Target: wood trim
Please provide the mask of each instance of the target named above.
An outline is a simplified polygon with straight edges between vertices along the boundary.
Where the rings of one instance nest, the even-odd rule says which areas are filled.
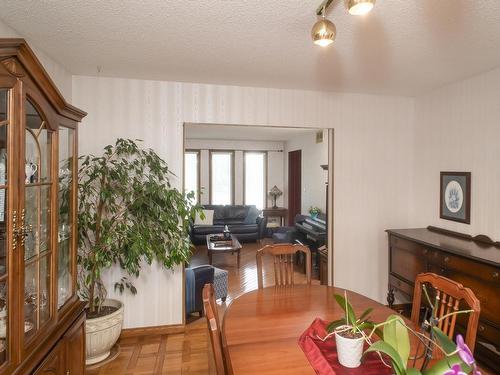
[[[428,226],[427,229],[431,231],[459,238],[477,243],[479,245],[483,244],[484,245],[492,246],[500,248],[500,241],[496,241],[492,239],[488,236],[483,234],[479,234],[474,236],[467,234],[450,230],[433,226]]]
[[[166,325],[146,327],[130,328],[123,329],[120,335],[119,340],[135,337],[155,335],[159,335],[178,334],[185,332],[185,324],[177,324],[175,325]]]
[[[334,147],[335,133],[334,129],[328,129],[328,174],[327,178],[328,182],[328,205],[327,209],[328,213],[327,220],[327,235],[328,257],[328,286],[335,286],[334,283],[334,233],[335,228],[334,221],[335,216],[334,213],[334,194],[335,190],[334,177],[334,153],[335,149]]]
[[[62,116],[80,122],[87,113],[68,103],[66,101],[32,50],[24,39],[20,38],[5,38],[0,40],[0,60],[6,61],[8,66],[12,67],[12,58],[15,57],[21,64],[24,68],[27,74],[32,77],[38,88],[50,101],[58,114]],[[21,73],[16,70],[11,73],[17,77]]]

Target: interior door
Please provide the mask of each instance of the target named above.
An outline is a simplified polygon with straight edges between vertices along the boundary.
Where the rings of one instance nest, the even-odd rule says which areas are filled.
[[[301,173],[302,169],[301,156],[301,150],[296,150],[288,153],[288,216],[289,214],[288,223],[293,226],[294,220],[296,215],[301,213]]]

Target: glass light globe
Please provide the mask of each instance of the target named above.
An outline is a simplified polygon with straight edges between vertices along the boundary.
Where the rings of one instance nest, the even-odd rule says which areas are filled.
[[[346,7],[351,15],[364,15],[368,13],[373,9],[375,2],[375,0],[346,0]]]
[[[334,24],[330,21],[325,18],[322,18],[315,23],[312,28],[311,34],[314,44],[319,45],[323,47],[330,45],[335,40],[336,34],[336,28]]]

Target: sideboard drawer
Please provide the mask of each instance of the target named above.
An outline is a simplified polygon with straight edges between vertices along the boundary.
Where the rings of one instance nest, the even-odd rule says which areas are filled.
[[[497,268],[488,265],[483,263],[478,263],[450,254],[445,254],[443,261],[445,269],[457,270],[459,272],[468,274],[476,278],[489,282],[491,282],[497,285],[497,287],[500,286],[500,276]]]
[[[415,279],[418,274],[426,271],[426,263],[425,259],[418,250],[414,251],[393,247],[390,248],[390,272],[407,281],[413,285]]]
[[[414,242],[401,238],[391,235],[390,238],[390,245],[395,247],[413,252],[418,252],[422,250],[422,246],[415,242]]]
[[[498,351],[500,348],[500,329],[484,321],[480,321],[478,327],[477,336],[480,341],[484,341],[485,340],[496,347]]]
[[[399,290],[408,296],[412,296],[413,295],[414,287],[408,283],[403,281],[392,275],[389,275],[389,283],[395,288]]]

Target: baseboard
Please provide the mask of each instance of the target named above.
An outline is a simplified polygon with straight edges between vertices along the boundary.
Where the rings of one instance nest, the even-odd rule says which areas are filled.
[[[130,328],[124,329],[122,331],[119,339],[131,338],[135,337],[144,336],[158,335],[177,334],[185,332],[185,325],[181,324],[175,325],[167,325],[147,327]]]

